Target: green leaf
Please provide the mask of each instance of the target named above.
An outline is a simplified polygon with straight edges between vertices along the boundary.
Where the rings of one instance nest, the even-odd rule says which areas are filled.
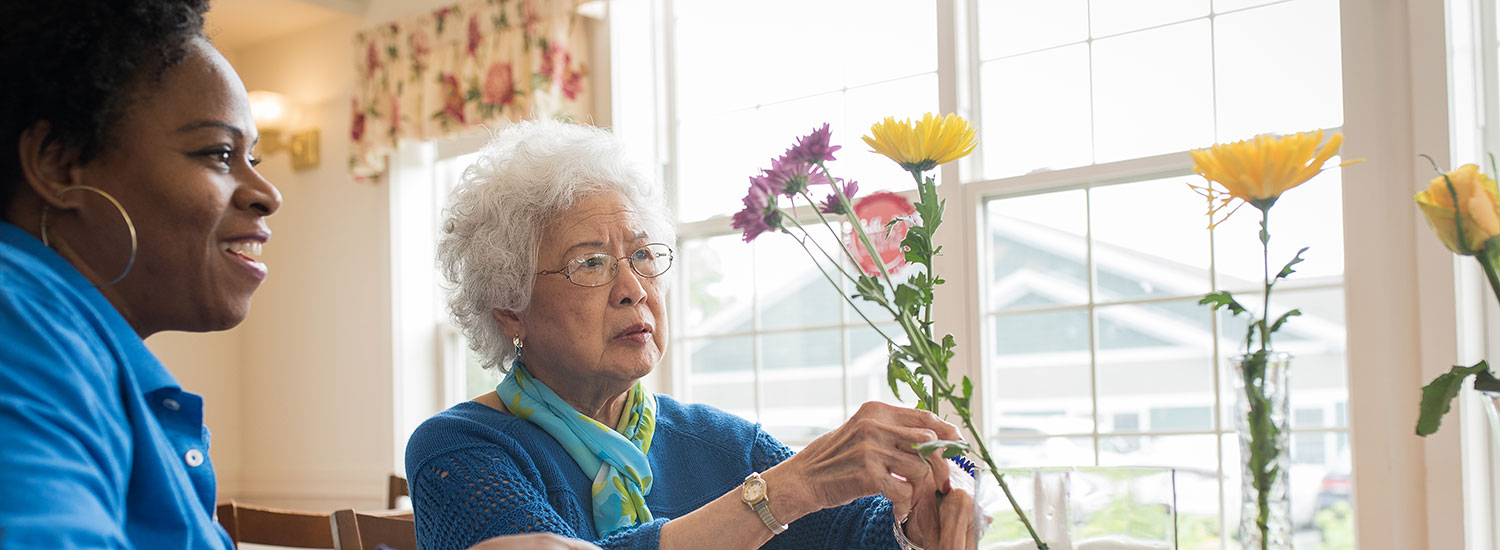
[[[895,292],[895,303],[901,311],[908,312],[915,314],[922,303],[921,297],[922,293],[916,288],[907,283],[902,283],[897,286]]]
[[[857,296],[867,301],[873,302],[880,305],[885,306],[889,303],[886,298],[884,286],[874,277],[866,275],[861,275],[856,283]]]
[[[1299,309],[1292,309],[1281,315],[1271,326],[1269,330],[1269,333],[1273,334],[1278,331],[1281,327],[1290,317],[1299,316],[1302,314]]]
[[[893,394],[897,399],[901,399],[897,382],[902,381],[909,384],[911,381],[911,374],[897,354],[892,353],[889,358],[887,368],[888,383]]]
[[[943,458],[952,458],[963,454],[972,450],[970,446],[967,442],[959,440],[936,440],[915,444],[912,447],[917,454],[925,456],[935,451],[941,450]]]
[[[1425,437],[1436,432],[1439,428],[1442,417],[1451,409],[1451,404],[1461,388],[1462,382],[1469,376],[1483,372],[1487,374],[1489,369],[1486,361],[1482,360],[1471,367],[1454,366],[1449,372],[1439,376],[1422,389],[1418,422],[1416,428],[1417,435]]]
[[[1228,307],[1233,315],[1239,315],[1248,311],[1244,307],[1235,300],[1229,291],[1220,291],[1205,295],[1199,302],[1200,305],[1210,305],[1211,309],[1216,311],[1222,307]]]
[[[1294,255],[1294,258],[1287,263],[1276,276],[1274,280],[1284,279],[1296,271],[1291,267],[1297,264],[1303,262],[1302,254],[1306,252],[1311,247],[1304,247]]]
[[[963,398],[967,400],[972,397],[972,384],[970,379],[966,376],[964,376],[961,381],[961,389]]]

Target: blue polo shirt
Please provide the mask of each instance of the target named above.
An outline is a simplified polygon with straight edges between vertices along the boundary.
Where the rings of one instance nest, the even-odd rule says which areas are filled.
[[[94,549],[226,549],[234,546],[213,518],[216,484],[208,454],[209,433],[202,421],[202,398],[184,391],[104,296],[64,259],[18,227],[0,221],[0,548],[6,550],[83,548]]]

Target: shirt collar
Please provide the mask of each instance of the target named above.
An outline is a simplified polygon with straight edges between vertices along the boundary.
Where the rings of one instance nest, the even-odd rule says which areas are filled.
[[[0,245],[7,245],[43,264],[61,281],[55,281],[73,290],[76,296],[97,314],[97,318],[107,325],[109,335],[124,356],[128,366],[135,374],[140,390],[145,394],[168,387],[180,390],[180,386],[175,378],[148,349],[135,331],[106,298],[69,262],[28,232],[8,222],[0,221]]]

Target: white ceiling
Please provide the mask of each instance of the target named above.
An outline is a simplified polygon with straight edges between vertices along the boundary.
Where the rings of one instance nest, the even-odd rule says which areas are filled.
[[[235,50],[330,21],[340,17],[361,15],[364,10],[364,0],[212,0],[210,12],[206,16],[206,32],[219,50]]]

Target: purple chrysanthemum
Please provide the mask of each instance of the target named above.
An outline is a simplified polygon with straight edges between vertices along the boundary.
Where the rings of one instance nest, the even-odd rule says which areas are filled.
[[[776,210],[774,200],[774,191],[769,187],[765,178],[753,177],[749,179],[751,184],[747,194],[742,201],[746,207],[732,216],[732,227],[743,231],[743,240],[748,243],[764,232],[780,228],[780,212]]]
[[[821,212],[831,214],[846,214],[848,213],[844,206],[844,202],[840,200],[837,193],[830,193],[828,197],[820,204],[819,209]],[[852,180],[846,181],[841,178],[835,178],[836,182],[840,187],[845,198],[851,205],[858,190],[858,182]]]
[[[833,154],[842,147],[830,144],[831,133],[829,124],[825,123],[821,128],[814,130],[811,134],[799,139],[797,145],[787,151],[786,157],[795,161],[813,164],[822,161],[831,161],[836,160]]]
[[[791,158],[790,153],[774,160],[770,169],[763,171],[762,182],[774,193],[779,193],[791,197],[795,197],[809,186],[829,183],[817,165]]]

